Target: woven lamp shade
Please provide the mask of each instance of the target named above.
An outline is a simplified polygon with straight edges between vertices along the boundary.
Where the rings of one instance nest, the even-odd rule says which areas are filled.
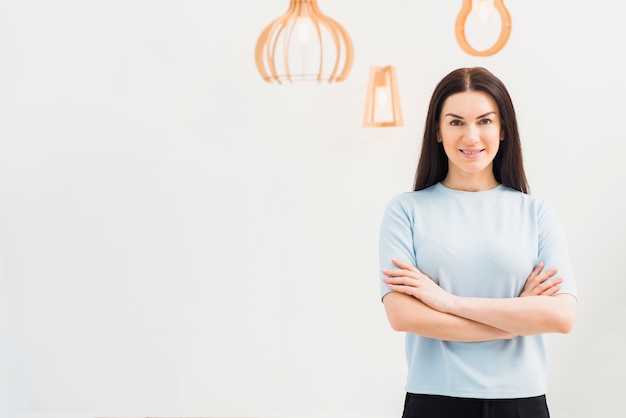
[[[345,80],[352,67],[354,56],[352,41],[345,29],[337,22],[321,13],[315,0],[290,0],[289,8],[285,14],[271,22],[262,32],[257,41],[255,52],[255,60],[259,72],[265,81],[278,83],[299,81],[338,82]]]
[[[383,67],[371,66],[366,99],[366,105],[363,123],[363,127],[398,127],[403,126],[403,121],[398,89],[396,73],[393,66],[387,66]]]
[[[493,6],[500,16],[501,20],[501,29],[499,37],[492,46],[484,50],[476,50],[467,40],[465,32],[465,26],[467,18],[472,10],[473,5],[472,0],[463,0],[463,6],[457,17],[455,28],[455,36],[460,47],[469,54],[475,56],[489,56],[494,54],[501,50],[507,42],[509,38],[511,30],[511,20],[510,15],[504,4],[504,0],[493,0]]]

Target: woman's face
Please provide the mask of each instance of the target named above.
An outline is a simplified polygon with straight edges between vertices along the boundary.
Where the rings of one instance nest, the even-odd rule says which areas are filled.
[[[497,105],[494,99],[487,93],[476,91],[468,91],[451,95],[444,102],[439,121],[439,136],[438,141],[442,143],[449,162],[448,173],[446,179],[447,183],[454,182],[470,183],[479,186],[492,187],[495,180],[493,173],[493,161],[499,148],[501,137],[501,123]]]

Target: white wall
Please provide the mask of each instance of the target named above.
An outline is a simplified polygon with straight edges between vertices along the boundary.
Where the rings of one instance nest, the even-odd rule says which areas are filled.
[[[177,416],[348,417],[399,417],[402,408],[404,376],[403,338],[389,329],[379,300],[377,278],[377,234],[383,208],[392,196],[411,187],[427,102],[437,80],[459,66],[484,65],[505,80],[517,104],[531,189],[556,205],[567,232],[580,292],[579,317],[573,334],[550,336],[550,404],[554,418],[617,417],[626,369],[621,358],[626,349],[623,257],[626,229],[623,210],[626,144],[624,6],[618,3],[528,0],[506,2],[514,22],[510,41],[498,55],[486,58],[469,57],[455,43],[453,26],[461,1],[319,0],[321,10],[344,25],[352,37],[356,50],[354,67],[344,84],[268,86],[257,74],[253,57],[255,41],[263,27],[286,10],[289,1],[110,0],[0,1],[0,291],[0,414],[4,417]],[[406,125],[401,129],[360,128],[369,65],[396,65]]]

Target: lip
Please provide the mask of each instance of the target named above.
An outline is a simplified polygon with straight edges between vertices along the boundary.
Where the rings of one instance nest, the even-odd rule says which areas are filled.
[[[479,158],[484,150],[485,149],[460,149],[459,151],[464,158],[470,159],[474,159]]]

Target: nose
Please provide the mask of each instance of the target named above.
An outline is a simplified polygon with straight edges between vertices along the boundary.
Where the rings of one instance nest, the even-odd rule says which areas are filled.
[[[468,124],[467,127],[464,137],[465,142],[469,144],[474,144],[478,142],[480,137],[479,128],[480,127],[473,125],[475,124]]]

